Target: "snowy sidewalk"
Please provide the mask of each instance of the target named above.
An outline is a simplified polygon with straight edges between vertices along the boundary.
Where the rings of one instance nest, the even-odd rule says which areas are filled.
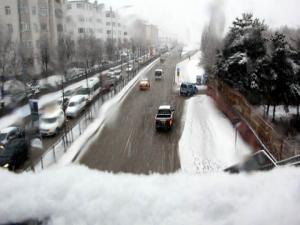
[[[189,173],[203,173],[221,170],[238,162],[251,152],[250,149],[237,134],[237,143],[235,146],[236,132],[229,120],[216,108],[212,99],[205,95],[199,95],[187,100],[185,107],[186,114],[183,119],[184,127],[182,135],[179,144],[179,153],[182,170]],[[198,52],[189,59],[185,60],[177,65],[177,68],[180,68],[180,77],[175,73],[177,85],[178,89],[181,82],[187,82],[196,83],[196,75],[204,75],[204,70],[199,65],[199,61],[201,53]],[[206,86],[201,86],[200,89],[205,90]]]
[[[182,136],[179,142],[179,152],[182,170],[185,172],[194,173],[203,173],[221,170],[238,162],[251,152],[250,149],[238,135],[236,145],[235,144],[236,132],[229,120],[216,108],[213,101],[210,97],[204,95],[194,97],[188,100],[186,104],[186,109],[185,124]]]

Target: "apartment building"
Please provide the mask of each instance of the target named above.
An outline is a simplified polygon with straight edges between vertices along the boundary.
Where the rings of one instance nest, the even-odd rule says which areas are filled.
[[[72,36],[75,41],[82,35],[87,34],[93,34],[96,38],[101,39],[105,39],[105,32],[106,32],[104,28],[105,24],[105,13],[104,4],[98,4],[97,1],[91,3],[87,0],[75,0],[67,2],[66,21],[66,28],[67,26],[66,32]]]
[[[76,41],[81,35],[88,34],[93,34],[98,39],[105,41],[109,39],[114,39],[116,43],[117,41],[122,42],[126,39],[128,39],[128,34],[124,26],[121,22],[120,16],[110,8],[109,10],[106,10],[104,4],[101,4],[96,1],[92,3],[87,0],[69,0],[67,4],[66,19],[66,23],[67,31]]]
[[[59,36],[64,32],[64,22],[65,0],[1,0],[0,5],[0,25],[4,30],[4,31],[11,35],[12,40],[17,43],[22,43],[28,49],[32,51],[34,66],[34,73],[40,73],[40,67],[38,61],[41,40],[48,40],[50,48],[55,48],[57,44]]]

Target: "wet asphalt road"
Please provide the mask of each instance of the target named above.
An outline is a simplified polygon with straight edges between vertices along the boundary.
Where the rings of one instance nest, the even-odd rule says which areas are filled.
[[[111,112],[111,119],[107,122],[102,131],[98,132],[88,145],[82,156],[80,156],[79,163],[86,165],[91,168],[103,171],[120,172],[140,174],[159,173],[170,173],[176,171],[180,168],[180,163],[178,155],[178,142],[181,135],[182,128],[180,123],[183,110],[183,104],[184,100],[180,97],[178,91],[174,91],[174,76],[176,65],[181,60],[178,51],[172,51],[164,64],[156,63],[150,71],[143,76],[150,79],[151,86],[150,90],[144,91],[139,91],[139,84],[138,82],[118,108]],[[170,132],[157,132],[155,129],[155,123],[154,118],[159,106],[165,104],[169,104],[175,108],[176,112],[175,119],[176,121],[174,126]],[[154,70],[161,67],[164,71],[164,78],[160,81],[155,81],[154,76]]]

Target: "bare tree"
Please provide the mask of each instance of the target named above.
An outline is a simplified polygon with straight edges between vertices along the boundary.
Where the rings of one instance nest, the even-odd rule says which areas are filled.
[[[75,55],[75,44],[70,35],[61,35],[63,36],[59,37],[57,49],[57,65],[60,71],[61,70],[62,71],[66,79],[67,71],[72,61],[72,60]]]
[[[48,38],[46,37],[42,37],[40,40],[39,52],[40,60],[42,67],[42,72],[44,76],[47,76],[48,74],[48,70],[51,59],[50,47]]]
[[[225,25],[225,18],[222,6],[222,1],[220,0],[216,0],[211,6],[210,11],[211,9],[211,14],[209,23],[207,24],[203,30],[202,36],[201,39],[201,49],[202,53],[201,60],[201,65],[203,65],[206,72],[211,75],[214,74],[217,54],[217,50],[221,48],[222,46],[222,37]]]
[[[113,40],[110,38],[108,38],[105,44],[105,49],[106,47],[105,51],[106,49],[106,54],[109,60],[113,60],[114,58],[114,50],[115,52],[114,44]]]
[[[7,74],[7,73],[9,66],[9,59],[10,57],[12,44],[11,39],[8,35],[4,35],[1,31],[0,36],[0,64],[1,88],[1,97],[3,100],[4,96],[4,89],[5,77]]]

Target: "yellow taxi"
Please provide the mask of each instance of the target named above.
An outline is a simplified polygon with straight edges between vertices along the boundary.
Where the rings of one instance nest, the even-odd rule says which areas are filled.
[[[150,83],[149,79],[145,78],[144,78],[140,80],[140,85],[139,83],[140,90],[146,90],[150,89]]]

